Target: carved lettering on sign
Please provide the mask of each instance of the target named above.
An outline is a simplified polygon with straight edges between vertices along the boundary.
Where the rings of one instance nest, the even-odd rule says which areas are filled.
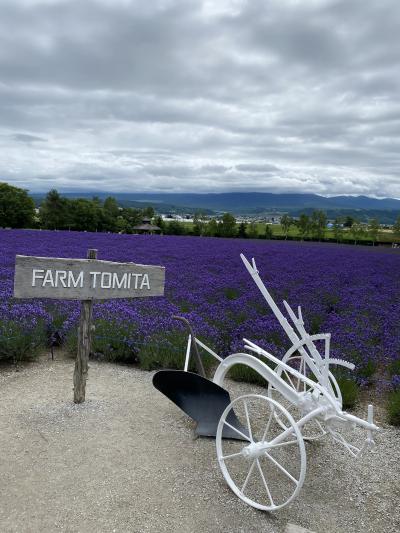
[[[14,297],[19,298],[42,298],[75,299],[83,300],[98,299],[127,298],[149,296],[161,296],[164,292],[165,267],[142,265],[131,263],[118,263],[89,259],[79,259],[45,258],[25,256],[16,256],[16,263],[14,289]]]

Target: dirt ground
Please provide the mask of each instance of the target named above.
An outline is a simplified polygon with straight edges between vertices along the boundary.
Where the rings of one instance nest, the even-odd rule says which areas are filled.
[[[73,361],[62,359],[50,361],[46,357],[16,372],[12,369],[0,369],[0,532],[66,532],[70,533],[113,532],[178,532],[283,533],[288,522],[308,528],[317,533],[344,532],[400,532],[400,431],[384,424],[382,413],[377,412],[377,422],[383,428],[377,437],[377,449],[372,453],[356,461],[336,444],[324,439],[320,444],[307,444],[308,467],[305,483],[298,497],[290,506],[272,514],[255,510],[242,502],[228,488],[217,464],[214,440],[194,438],[192,422],[151,385],[152,374],[128,367],[91,362],[86,402],[80,406],[72,404],[72,383]],[[242,386],[232,384],[233,391],[240,393]]]

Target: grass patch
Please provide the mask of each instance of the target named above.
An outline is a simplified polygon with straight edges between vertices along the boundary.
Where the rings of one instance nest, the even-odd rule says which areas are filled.
[[[246,365],[240,364],[236,364],[228,371],[227,376],[228,377],[235,381],[249,383],[264,386],[268,385],[267,384],[266,380],[257,372],[251,368]]]
[[[137,349],[136,345],[138,338],[136,328],[127,323],[120,323],[113,321],[109,322],[103,319],[96,321],[92,339],[92,351],[93,355],[111,362],[133,363],[137,362]]]
[[[376,372],[377,366],[377,362],[372,360],[369,360],[366,364],[362,366],[358,369],[357,373],[360,377],[367,378],[371,378],[374,374]]]
[[[138,341],[136,329],[132,325],[115,321],[108,321],[104,319],[99,319],[94,322],[95,328],[92,334],[92,339],[91,354],[94,358],[111,362],[130,363],[135,363],[138,359],[137,357],[138,349],[136,344]],[[77,352],[77,328],[72,328],[66,336],[64,344],[68,352],[75,356]]]
[[[0,361],[12,361],[16,364],[22,361],[29,361],[36,357],[47,344],[47,337],[45,323],[39,322],[34,328],[27,330],[21,325],[11,321],[1,324],[0,335]]]
[[[343,377],[339,377],[337,380],[339,387],[341,391],[343,402],[343,408],[353,408],[355,405],[359,395],[359,388],[356,382],[351,379]]]
[[[395,426],[400,426],[400,390],[390,392],[388,399],[388,419],[389,423]]]
[[[183,370],[185,362],[187,342],[188,337],[186,332],[182,331],[175,331],[168,334],[158,334],[153,336],[143,344],[138,354],[139,366],[145,370],[168,369],[178,369]],[[199,351],[205,370],[209,370],[216,361],[211,355],[206,353],[199,347]],[[196,372],[195,361],[192,350],[192,355],[190,359],[189,368],[190,371]],[[210,345],[209,341],[201,339],[205,344]]]
[[[233,300],[237,299],[240,295],[239,289],[233,288],[228,287],[223,289],[224,296],[229,300]]]
[[[400,359],[398,359],[391,362],[388,368],[389,375],[392,376],[396,375],[400,375]]]

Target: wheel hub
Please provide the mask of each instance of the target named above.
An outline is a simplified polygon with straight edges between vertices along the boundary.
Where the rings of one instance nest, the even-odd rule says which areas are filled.
[[[266,442],[253,442],[243,448],[242,453],[242,454],[246,459],[253,460],[261,456],[264,452],[268,446]]]

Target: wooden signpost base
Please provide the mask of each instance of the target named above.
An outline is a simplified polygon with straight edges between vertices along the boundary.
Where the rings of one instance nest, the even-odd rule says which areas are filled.
[[[92,320],[93,300],[85,300],[81,302],[81,309],[80,320],[78,330],[78,338],[77,357],[75,362],[75,366],[73,379],[74,389],[74,403],[82,403],[85,401],[86,383],[88,375],[88,365],[91,346],[92,326]],[[97,250],[93,249],[89,249],[87,253],[87,259],[97,259]]]

